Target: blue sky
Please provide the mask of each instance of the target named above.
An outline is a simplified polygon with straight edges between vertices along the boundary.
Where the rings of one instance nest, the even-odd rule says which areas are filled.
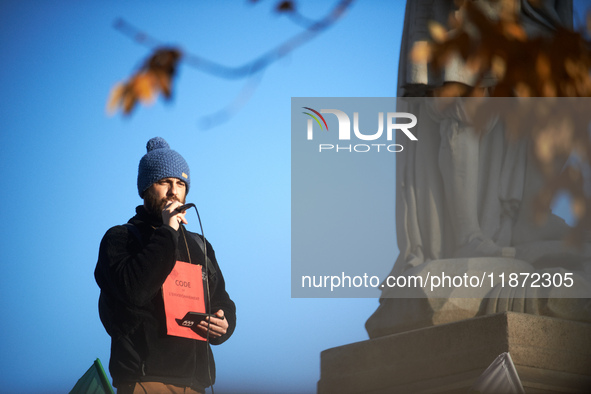
[[[397,63],[404,8],[404,1],[358,1],[339,23],[322,35],[269,68],[251,99],[237,115],[215,129],[201,130],[198,121],[228,104],[240,91],[245,81],[223,80],[181,64],[173,103],[141,108],[129,118],[106,116],[105,105],[111,86],[129,75],[149,52],[112,28],[115,19],[121,17],[167,43],[180,45],[187,51],[230,66],[244,64],[302,29],[272,12],[274,1],[204,1],[198,2],[116,1],[25,1],[0,1],[0,49],[3,56],[0,103],[0,162],[4,184],[0,198],[4,222],[0,254],[3,270],[0,280],[0,311],[2,316],[0,393],[66,393],[98,356],[106,367],[109,359],[109,338],[99,322],[97,309],[98,289],[92,277],[100,240],[107,228],[127,221],[141,201],[136,190],[137,166],[149,138],[161,135],[191,165],[192,185],[188,200],[198,205],[207,238],[213,243],[231,295],[238,307],[238,326],[231,340],[214,349],[218,374],[217,392],[314,393],[320,373],[320,352],[325,349],[367,339],[364,323],[377,307],[378,299],[291,299],[290,282],[290,97],[386,97],[395,95]],[[313,18],[324,15],[336,1],[300,1],[302,13]],[[189,230],[198,231],[196,216],[189,213]]]
[[[93,277],[99,241],[107,228],[127,221],[141,201],[136,190],[137,166],[149,138],[159,135],[185,157],[192,169],[192,185],[188,200],[198,205],[207,238],[213,243],[231,295],[238,305],[238,326],[232,339],[214,349],[218,374],[217,392],[314,392],[320,372],[320,351],[368,338],[363,324],[378,305],[377,299],[291,299],[290,282],[290,97],[335,97],[392,96],[395,92],[398,51],[403,14],[403,2],[357,2],[336,26],[269,68],[248,104],[225,124],[205,131],[198,127],[200,118],[224,107],[239,93],[245,82],[218,79],[181,64],[173,103],[141,108],[129,119],[106,116],[105,105],[111,86],[129,75],[149,52],[112,28],[115,19],[121,17],[167,43],[180,44],[185,50],[230,66],[243,64],[302,30],[285,18],[272,13],[273,1],[198,2],[147,2],[33,1],[1,2],[0,22],[4,72],[0,75],[1,167],[5,184],[1,198],[5,223],[0,254],[4,269],[0,279],[2,321],[0,393],[66,393],[98,356],[107,366],[110,342],[97,316],[98,289]],[[313,18],[324,15],[335,1],[301,1],[302,13]],[[196,216],[189,212],[189,230],[198,231]]]

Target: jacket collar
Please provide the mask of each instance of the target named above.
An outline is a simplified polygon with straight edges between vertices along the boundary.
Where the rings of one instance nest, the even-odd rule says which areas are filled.
[[[136,215],[132,218],[131,218],[129,222],[132,223],[137,221],[145,223],[155,228],[161,226],[162,222],[161,218],[157,218],[152,215],[150,215],[144,206],[142,205],[136,207]]]

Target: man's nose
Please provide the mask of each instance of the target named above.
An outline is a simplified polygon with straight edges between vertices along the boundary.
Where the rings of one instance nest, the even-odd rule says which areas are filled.
[[[172,183],[171,183],[168,189],[168,195],[170,196],[174,195],[175,196],[177,195],[178,187],[174,182]]]

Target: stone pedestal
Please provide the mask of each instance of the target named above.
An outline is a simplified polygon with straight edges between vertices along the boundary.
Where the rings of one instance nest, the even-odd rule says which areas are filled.
[[[591,324],[581,323],[521,313],[508,312],[499,314],[484,316],[447,324],[404,332],[326,350],[321,353],[321,376],[318,386],[318,394],[337,393],[466,393],[473,383],[495,359],[501,353],[509,351],[526,393],[561,393],[574,392],[591,393]]]

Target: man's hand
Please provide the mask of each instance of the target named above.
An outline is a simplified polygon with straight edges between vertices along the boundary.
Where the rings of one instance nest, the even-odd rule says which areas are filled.
[[[163,223],[168,225],[176,230],[178,230],[181,223],[187,224],[188,223],[185,217],[186,211],[182,212],[177,212],[175,209],[183,205],[180,201],[169,201],[162,211],[162,219]]]
[[[215,314],[217,317],[208,318],[205,320],[201,321],[195,329],[199,335],[203,337],[207,337],[208,326],[210,331],[209,334],[210,338],[218,338],[227,332],[229,325],[227,319],[225,319],[223,310],[219,309]]]

